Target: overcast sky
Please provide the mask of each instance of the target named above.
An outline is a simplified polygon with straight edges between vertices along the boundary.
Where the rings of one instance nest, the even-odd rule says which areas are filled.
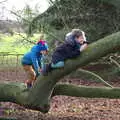
[[[7,1],[3,0],[0,0],[0,19],[14,19],[14,16],[10,14],[9,10],[11,10],[15,9],[20,10],[24,8],[26,4],[30,5],[30,7],[35,8],[36,3],[39,7],[39,11],[42,12],[44,12],[48,7],[49,5],[48,0],[5,0]],[[6,2],[1,2],[4,1]]]

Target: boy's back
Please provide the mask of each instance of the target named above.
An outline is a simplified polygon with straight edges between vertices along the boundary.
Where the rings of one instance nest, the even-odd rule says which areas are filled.
[[[63,61],[68,58],[76,57],[76,56],[80,55],[80,52],[78,44],[74,41],[73,42],[69,41],[65,41],[63,44],[58,47],[57,47],[52,56],[52,61],[54,64],[58,62],[59,61]]]

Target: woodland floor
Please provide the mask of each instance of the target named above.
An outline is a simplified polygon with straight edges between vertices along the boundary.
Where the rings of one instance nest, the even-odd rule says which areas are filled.
[[[113,99],[93,98],[95,99],[87,98],[81,98],[62,96],[57,96],[51,99],[51,108],[49,112],[50,113],[45,114],[39,113],[41,112],[26,109],[16,104],[11,103],[7,102],[6,103],[2,102],[1,101],[0,110],[0,119],[3,120],[4,120],[3,117],[8,118],[9,118],[9,120],[50,120],[120,120],[120,99]],[[72,83],[79,85],[94,86],[103,86],[103,84],[96,82],[85,80],[84,80],[80,78],[65,78],[61,80],[61,82]],[[1,75],[3,76],[3,78],[1,77],[0,82],[3,82],[3,80],[9,81],[17,81],[21,82],[25,80],[21,77],[20,77],[16,79],[15,77],[18,73],[14,73],[14,71],[8,72],[1,71],[0,74]],[[120,85],[120,79],[117,79],[110,82],[109,82],[111,85],[119,87]],[[21,72],[19,71],[19,75],[24,77],[22,70]],[[6,73],[8,77],[5,79]]]

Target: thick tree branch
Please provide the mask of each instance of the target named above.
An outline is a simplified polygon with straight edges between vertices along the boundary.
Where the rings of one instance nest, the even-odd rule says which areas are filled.
[[[120,97],[120,88],[116,88],[100,87],[92,87],[80,86],[68,84],[60,84],[56,85],[53,92],[52,97],[58,95],[62,95],[71,96],[78,97],[93,98],[108,98],[115,99],[115,98],[119,99]]]
[[[25,90],[26,88],[24,84],[23,83],[19,83],[15,82],[17,83],[13,82],[4,82],[6,83],[1,83],[0,86],[0,101],[9,102],[7,101],[19,104],[23,103],[21,104],[23,104],[25,100],[26,97],[25,94],[25,92],[27,96],[27,92],[29,91]]]
[[[36,81],[33,87],[29,91],[24,88],[26,87],[22,84],[19,84],[19,85],[15,83],[13,85],[12,83],[6,84],[0,84],[0,101],[8,101],[17,103],[31,109],[38,110],[45,113],[46,111],[47,113],[50,107],[49,103],[50,101],[51,95],[56,84],[60,79],[61,78],[70,73],[78,68],[86,65],[91,62],[100,58],[112,52],[116,52],[116,51],[120,50],[120,32],[118,32],[102,39],[89,45],[89,46],[80,56],[75,59],[67,60],[65,63],[65,67],[62,69],[58,69],[54,70],[46,76],[39,76]],[[114,92],[110,95],[116,98],[116,95],[113,94],[119,94]],[[120,90],[116,89],[108,89],[111,90],[115,90],[116,92]],[[63,90],[64,92],[64,88],[63,86]],[[74,94],[73,96],[75,96]],[[92,88],[91,89],[92,91]],[[89,90],[90,92],[90,89]],[[97,95],[97,92],[96,93]]]

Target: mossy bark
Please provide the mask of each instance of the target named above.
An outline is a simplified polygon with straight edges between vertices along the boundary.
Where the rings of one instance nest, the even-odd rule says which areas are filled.
[[[102,87],[91,87],[81,86],[66,84],[59,84],[58,86],[57,84],[53,92],[52,97],[58,95],[62,95],[73,96],[78,97],[93,98],[106,98],[115,99],[119,99],[120,97],[120,88],[116,88]]]
[[[120,0],[99,0],[105,3],[107,3],[113,5],[117,8],[120,9]]]
[[[61,78],[70,73],[78,68],[86,65],[91,62],[100,58],[112,52],[115,52],[120,50],[120,32],[118,32],[102,39],[89,45],[89,47],[83,52],[82,52],[80,56],[74,59],[68,60],[65,63],[65,67],[61,69],[58,69],[54,70],[46,76],[39,76],[36,81],[33,87],[29,90],[26,89],[23,83],[4,83],[0,84],[0,101],[8,101],[16,103],[24,106],[30,109],[38,110],[44,113],[48,112],[50,107],[49,103],[50,101],[51,96],[54,89],[55,87],[56,92],[56,94],[54,90],[55,95],[60,94],[60,91],[62,95],[64,90],[65,91],[64,94],[69,95],[70,90],[66,91],[68,90],[64,87],[60,87],[60,90],[56,90],[56,84],[60,79]],[[116,88],[111,95],[117,96],[119,97],[118,94],[118,92],[116,94]],[[93,95],[91,94],[85,94],[87,95],[83,97],[93,97]],[[79,96],[81,95],[77,95],[81,92],[76,92],[75,95],[73,94],[75,93],[71,94],[74,96]],[[98,88],[104,91],[105,90],[106,92],[106,88]],[[107,90],[110,94],[111,89],[107,89]],[[96,93],[97,95],[94,97],[99,97],[99,96],[96,91]],[[98,92],[99,94],[99,92],[100,91],[96,88]],[[91,87],[90,89],[94,91]],[[120,91],[118,88],[117,91],[119,91]],[[72,87],[71,85],[71,89],[72,91]],[[80,88],[79,87],[80,90],[79,91],[82,89]],[[107,94],[104,95],[107,96]],[[100,96],[100,97],[104,97],[102,96]]]

